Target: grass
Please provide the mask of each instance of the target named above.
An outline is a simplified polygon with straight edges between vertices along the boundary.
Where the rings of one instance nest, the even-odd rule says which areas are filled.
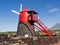
[[[16,32],[9,31],[11,32],[0,32],[0,34],[4,34],[2,33],[7,34],[16,34]]]

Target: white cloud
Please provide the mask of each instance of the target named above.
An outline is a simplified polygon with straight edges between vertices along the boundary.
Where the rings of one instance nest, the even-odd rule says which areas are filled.
[[[56,12],[60,10],[57,8],[53,8],[48,11],[49,12]]]

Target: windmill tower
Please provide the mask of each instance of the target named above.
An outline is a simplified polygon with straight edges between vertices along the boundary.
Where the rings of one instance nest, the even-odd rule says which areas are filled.
[[[19,19],[17,31],[17,35],[22,36],[26,36],[24,35],[31,36],[35,36],[35,31],[33,27],[30,26],[33,26],[28,23],[30,22],[27,22],[27,15],[28,17],[27,11],[29,11],[28,8],[24,8],[26,9],[22,10],[22,3],[20,6],[20,12],[18,12],[14,10],[12,10],[12,12],[18,14],[19,15]]]

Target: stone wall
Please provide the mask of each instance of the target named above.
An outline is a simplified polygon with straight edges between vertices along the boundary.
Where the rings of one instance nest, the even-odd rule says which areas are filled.
[[[57,43],[59,39],[58,36],[52,37],[22,37],[15,35],[2,34],[0,34],[0,45],[48,45],[52,44]]]

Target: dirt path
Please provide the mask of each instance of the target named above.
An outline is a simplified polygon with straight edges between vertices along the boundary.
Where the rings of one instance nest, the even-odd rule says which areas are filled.
[[[50,45],[60,45],[60,41],[56,42],[58,43],[52,44]]]

